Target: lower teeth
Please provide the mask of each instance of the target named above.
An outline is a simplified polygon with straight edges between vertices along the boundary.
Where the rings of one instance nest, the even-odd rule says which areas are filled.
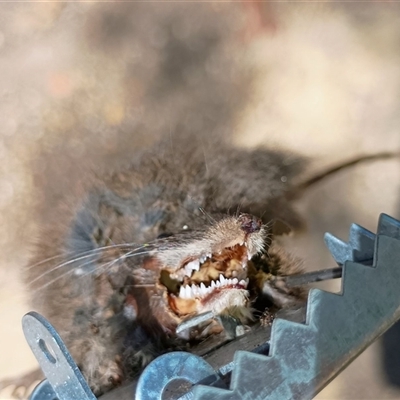
[[[212,280],[210,286],[206,287],[203,282],[199,285],[192,284],[192,285],[181,286],[180,288],[179,297],[184,299],[188,299],[196,297],[202,297],[210,293],[217,288],[239,284],[244,288],[246,288],[248,283],[248,279],[242,280],[239,282],[237,278],[229,279],[225,278],[221,273],[219,280],[216,281]]]

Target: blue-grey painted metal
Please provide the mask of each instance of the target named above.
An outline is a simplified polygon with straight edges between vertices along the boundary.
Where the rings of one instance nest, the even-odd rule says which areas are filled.
[[[173,380],[182,379],[188,381],[192,384],[198,383],[200,381],[207,378],[214,377],[214,381],[220,379],[212,367],[204,360],[200,357],[186,352],[173,352],[161,356],[148,365],[140,376],[136,390],[135,400],[161,400],[165,389]]]
[[[344,265],[342,291],[339,295],[314,289],[309,293],[306,324],[300,324],[280,319],[274,320],[271,336],[269,356],[237,350],[233,362],[221,367],[218,375],[209,364],[198,356],[181,352],[169,353],[158,358],[146,368],[139,379],[136,391],[135,400],[159,400],[168,384],[176,379],[184,379],[196,385],[180,399],[209,400],[260,400],[311,399],[382,333],[400,318],[400,292],[397,287],[400,280],[400,222],[386,215],[381,214],[376,235],[357,225],[351,225],[348,243],[329,234],[325,236],[326,243],[336,261]],[[54,328],[42,317],[35,313],[31,313],[24,317],[24,329],[27,339],[52,387],[60,400],[86,400],[94,397]],[[230,390],[217,388],[225,366],[228,372],[232,371]],[[37,388],[49,392],[49,385],[44,382]],[[46,397],[35,397],[31,400],[54,400]]]
[[[37,385],[29,398],[29,400],[58,400],[57,396],[47,379],[45,379]]]
[[[400,222],[397,220],[391,217],[386,214],[381,214],[380,217],[377,234],[386,236],[399,238],[400,236]]]
[[[58,399],[63,400],[95,400],[96,398],[90,389],[84,378],[55,329],[46,319],[36,312],[30,312],[23,317],[22,323],[23,329],[26,339],[41,367],[47,379]],[[32,396],[33,400],[42,400],[41,394],[48,396],[49,388],[44,382],[43,385],[39,385]],[[47,396],[42,398],[47,400]]]
[[[344,262],[342,293],[335,294],[313,289],[309,294],[306,324],[298,324],[284,320],[274,320],[271,336],[271,348],[269,357],[238,350],[235,355],[235,368],[233,369],[230,390],[218,389],[199,385],[193,388],[194,398],[198,400],[260,400],[311,399],[344,368],[378,337],[400,318],[400,292],[398,288],[400,280],[400,222],[386,215],[381,215],[375,239],[371,242],[372,236],[360,227],[352,225],[349,242],[334,249],[336,259]],[[374,248],[372,266],[344,260],[342,255],[347,254],[353,258],[364,261],[368,258]]]
[[[349,231],[349,239],[347,243],[327,232],[324,236],[325,243],[333,257],[338,264],[343,265],[346,261],[363,262],[370,260],[373,258],[375,236],[376,235],[364,228],[356,224],[352,224]]]
[[[186,330],[196,326],[211,319],[215,317],[215,314],[211,311],[207,311],[209,312],[202,313],[189,318],[178,325],[176,329],[176,333],[178,334]]]

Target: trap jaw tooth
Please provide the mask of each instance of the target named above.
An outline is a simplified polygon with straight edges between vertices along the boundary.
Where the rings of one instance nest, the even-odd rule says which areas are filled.
[[[400,280],[400,222],[381,214],[376,235],[355,224],[351,226],[348,243],[340,240],[331,235],[326,235],[327,245],[338,264],[344,264],[343,283],[343,291],[339,294],[328,293],[318,289],[312,289],[309,295],[306,324],[297,326],[279,319],[274,321],[272,329],[270,356],[263,356],[245,352],[237,352],[232,374],[231,387],[229,391],[203,386],[195,386],[193,392],[195,400],[209,400],[216,398],[225,400],[254,399],[278,400],[284,398],[312,398],[368,346],[395,322],[400,318],[400,294],[397,284]],[[253,369],[257,368],[257,380]],[[305,373],[304,365],[310,366]],[[385,287],[384,296],[380,289]]]
[[[325,243],[336,262],[341,266],[347,261],[359,262],[365,264],[371,264],[374,252],[374,246],[376,235],[357,224],[352,224],[349,231],[349,240],[346,242],[329,233],[325,233],[324,238]],[[336,267],[338,268],[326,269],[288,276],[283,278],[286,284],[290,287],[301,286],[316,282],[333,279],[342,278],[342,267]],[[383,218],[385,222],[390,218],[382,214],[381,219]],[[383,225],[379,222],[379,226]]]
[[[350,228],[349,233],[349,239],[347,243],[329,233],[324,234],[324,241],[334,259],[339,265],[343,265],[347,261],[351,261],[364,263],[373,258],[374,250],[374,244],[376,235],[359,225],[353,223]]]
[[[270,347],[267,342],[262,353],[257,354],[246,351],[237,351],[234,360],[219,368],[218,373],[222,375],[232,371],[231,385],[229,390],[213,387],[219,379],[213,368],[205,364],[203,370],[213,379],[199,382],[196,378],[190,382],[197,383],[192,390],[179,399],[212,400],[216,398],[224,400],[257,399],[276,400],[284,398],[312,398],[375,339],[400,318],[400,294],[397,284],[400,280],[400,222],[382,214],[379,223],[377,232],[372,244],[368,237],[369,245],[363,244],[358,247],[354,244],[361,241],[337,242],[340,250],[334,254],[335,259],[344,261],[343,290],[341,294],[328,293],[317,289],[311,291],[309,297],[306,324],[297,324],[280,319],[273,323]],[[168,355],[174,368],[174,379],[185,377],[187,373],[198,378],[198,362],[183,365],[183,360],[176,352]],[[209,311],[185,321],[177,327],[177,333],[215,317],[213,313]],[[156,376],[162,384],[157,386],[161,395],[169,381],[170,376],[165,376],[164,369],[156,368],[158,372]],[[143,395],[150,392],[148,385],[138,385],[135,399],[144,399]],[[92,394],[84,390],[76,399],[93,399]],[[352,262],[347,261],[341,256],[345,253],[354,258]],[[158,358],[148,366],[160,366]],[[43,384],[37,390],[48,389],[49,385]],[[201,360],[192,355],[188,355],[193,361]],[[76,398],[68,395],[59,400]],[[386,289],[383,297],[380,291],[381,287]],[[146,369],[142,375],[141,382],[144,382]],[[304,365],[309,366],[305,374]],[[225,345],[220,351],[228,350]],[[372,267],[369,257],[372,253]],[[270,357],[262,354],[267,354],[269,348]],[[184,376],[179,373],[185,369]],[[162,397],[151,397],[157,400]],[[51,361],[51,353],[47,358]]]

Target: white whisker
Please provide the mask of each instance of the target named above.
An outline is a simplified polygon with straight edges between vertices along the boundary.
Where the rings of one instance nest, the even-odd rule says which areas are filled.
[[[117,248],[119,248],[130,247],[134,245],[133,243],[126,243],[122,244],[115,244],[107,246],[100,247],[89,250],[76,254],[78,257],[86,255],[91,253],[95,253],[110,249]],[[50,261],[63,257],[70,254],[74,254],[74,252],[72,251],[65,251],[65,252],[48,258],[29,266],[25,267],[25,270],[28,271],[31,269]],[[150,242],[143,245],[138,246],[135,250],[138,250],[148,246],[152,243]]]
[[[30,286],[47,275],[55,271],[79,261],[89,258],[95,255],[92,251],[89,254],[69,260],[46,271],[35,278],[28,283],[28,286]],[[136,253],[130,255],[130,257],[138,255],[149,254],[149,250],[144,252]],[[146,246],[142,246],[135,249],[128,253],[132,253],[135,251],[139,250]],[[79,266],[80,267],[87,265],[91,260],[88,261]],[[125,258],[125,255],[120,256]],[[60,278],[64,276],[65,275],[61,275]],[[109,248],[113,246],[107,246]],[[70,272],[74,272],[73,270]]]
[[[108,269],[117,262],[126,258],[125,254],[115,260],[109,261],[102,264],[96,265],[95,271],[91,270],[83,273],[79,275],[78,279],[90,275],[94,272],[100,272],[105,273],[104,269]],[[47,282],[43,285],[36,289],[32,292],[34,293],[38,292],[46,288],[52,284],[65,277],[71,274],[75,273],[76,269],[74,268]],[[29,283],[28,286],[38,280],[45,275],[52,272],[62,266],[64,266],[68,263],[63,263],[65,264],[48,271]],[[129,258],[136,256],[144,255],[149,254],[149,251],[142,251],[142,252],[131,254]],[[93,260],[90,260],[78,266],[81,268],[89,263]],[[69,263],[77,261],[77,259],[69,260],[68,264]],[[83,259],[88,257],[92,255],[88,255],[84,257],[79,257]],[[130,252],[132,253],[138,249],[136,249]]]

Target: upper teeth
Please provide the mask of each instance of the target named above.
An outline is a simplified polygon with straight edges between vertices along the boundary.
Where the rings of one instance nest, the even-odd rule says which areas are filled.
[[[207,259],[208,258],[212,258],[212,253],[207,253],[209,254],[204,255],[199,258],[199,260],[201,264],[205,262]]]
[[[243,280],[243,279],[239,282],[237,278],[229,279],[225,278],[221,273],[218,281],[212,280],[210,286],[206,286],[202,281],[199,286],[195,284],[183,286],[183,284],[180,288],[179,297],[184,299],[188,299],[198,297],[203,297],[207,295],[217,288],[232,285],[236,285],[238,284],[246,288],[250,279]]]
[[[184,268],[185,274],[186,276],[191,277],[192,273],[192,271],[199,271],[200,267],[200,264],[203,264],[207,259],[212,257],[212,254],[210,253],[202,256],[198,259],[193,260],[186,264]]]
[[[200,269],[200,265],[204,263],[208,258],[212,259],[212,253],[208,253],[204,255],[202,255],[199,259],[195,259],[189,262],[181,269],[170,275],[172,279],[174,279],[178,280],[182,282],[184,280],[184,276],[192,277],[193,271],[199,271]],[[244,270],[247,266],[247,261],[243,260],[242,263],[242,267]],[[248,260],[250,260],[252,256],[248,249],[247,252]],[[246,245],[247,247],[247,243],[243,243]],[[223,280],[220,281],[223,282]],[[220,251],[219,254],[221,253]]]
[[[198,271],[200,268],[200,263],[198,259],[196,259],[192,261],[185,265],[185,274],[190,277],[192,275],[192,271],[194,270]]]

